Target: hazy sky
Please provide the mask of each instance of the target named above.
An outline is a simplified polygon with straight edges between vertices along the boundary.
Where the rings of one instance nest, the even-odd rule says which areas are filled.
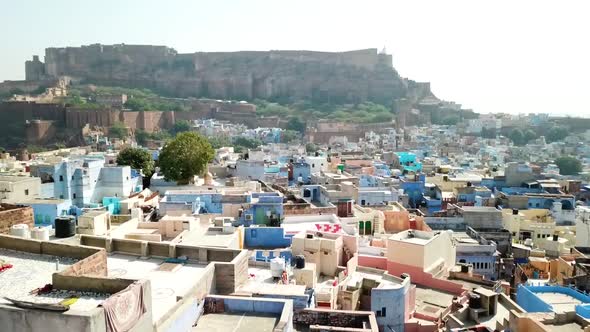
[[[393,64],[402,76],[419,81],[430,81],[434,92],[439,98],[458,102],[481,113],[494,112],[526,113],[542,112],[590,116],[590,101],[587,81],[590,76],[590,1],[514,1],[448,1],[386,0],[382,1],[274,0],[197,0],[183,1],[115,0],[83,1],[65,0],[47,1],[19,0],[0,3],[0,80],[24,79],[24,61],[34,54],[43,55],[45,47],[72,46],[95,43],[157,44],[171,46],[180,52],[291,49],[334,51],[386,47],[387,52],[393,55]]]

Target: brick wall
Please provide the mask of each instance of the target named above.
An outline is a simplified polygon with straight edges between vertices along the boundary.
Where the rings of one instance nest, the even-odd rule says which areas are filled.
[[[108,273],[107,266],[107,256],[105,250],[101,250],[88,257],[79,261],[60,273],[61,275],[68,276],[97,276],[106,277]]]
[[[369,320],[370,313],[363,313],[348,311],[318,310],[301,310],[295,312],[293,316],[293,324],[320,325],[336,327],[359,328],[363,328],[363,322],[368,322]]]
[[[27,224],[30,228],[34,227],[34,221],[33,210],[31,207],[6,204],[2,204],[0,207],[0,234],[8,234],[11,226],[17,224]]]

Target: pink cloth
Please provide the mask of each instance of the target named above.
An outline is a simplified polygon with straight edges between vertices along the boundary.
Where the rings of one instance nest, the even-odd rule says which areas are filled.
[[[107,332],[125,332],[131,329],[146,311],[143,295],[143,283],[139,281],[130,285],[125,289],[113,295],[103,302],[102,306],[105,312],[106,326]]]

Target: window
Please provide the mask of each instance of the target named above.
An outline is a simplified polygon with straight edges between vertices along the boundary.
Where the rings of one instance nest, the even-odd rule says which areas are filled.
[[[59,181],[62,182],[63,182],[63,175],[60,175],[59,177]]]
[[[29,195],[29,189],[25,189],[24,193],[25,191],[25,195]]]
[[[381,313],[382,317],[386,317],[386,308],[384,307],[382,307]]]
[[[537,238],[540,238],[540,234],[537,234]]]
[[[74,175],[72,175],[71,179],[74,180]]]
[[[74,193],[72,197],[74,198],[72,199],[76,199],[76,194]]]
[[[62,195],[60,195],[59,198],[62,199],[65,197]]]
[[[315,164],[312,164],[312,168],[315,168]]]

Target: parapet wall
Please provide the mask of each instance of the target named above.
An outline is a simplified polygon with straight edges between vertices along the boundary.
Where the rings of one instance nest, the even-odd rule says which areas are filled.
[[[224,295],[233,293],[248,280],[248,252],[245,250],[238,250],[217,248],[199,247],[169,243],[154,242],[126,239],[109,238],[97,236],[86,235],[82,234],[79,241],[83,245],[92,246],[103,248],[108,252],[117,252],[134,255],[143,256],[150,256],[175,258],[181,256],[185,256],[190,260],[205,264],[210,263],[214,266],[214,282],[217,292]]]

